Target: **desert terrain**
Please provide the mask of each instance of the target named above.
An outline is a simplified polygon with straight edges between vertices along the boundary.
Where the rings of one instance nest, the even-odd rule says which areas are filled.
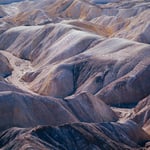
[[[47,0],[0,0],[0,121],[0,149],[5,150],[146,150],[150,149],[150,0]]]

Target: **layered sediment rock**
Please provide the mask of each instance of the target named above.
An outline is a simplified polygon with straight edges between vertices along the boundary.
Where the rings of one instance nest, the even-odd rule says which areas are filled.
[[[148,149],[150,137],[150,109],[149,105],[150,85],[150,43],[149,36],[150,28],[149,17],[150,12],[149,10],[150,2],[146,0],[141,1],[139,0],[128,1],[116,0],[49,0],[5,1],[0,1],[0,104],[0,117],[2,121],[0,123],[0,148],[17,150],[24,149],[54,149],[58,150],[83,149],[97,150],[102,149],[106,150],[111,149]],[[11,4],[2,5],[3,2]]]

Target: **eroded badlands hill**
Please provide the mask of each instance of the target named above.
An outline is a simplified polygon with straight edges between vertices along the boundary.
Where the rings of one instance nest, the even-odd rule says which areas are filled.
[[[4,1],[0,1],[0,105],[0,117],[2,121],[0,123],[0,148],[18,150],[23,149],[45,149],[64,150],[85,149],[83,150],[116,149],[120,150],[127,149],[146,149],[150,148],[150,91],[150,18],[149,0],[135,0],[131,1],[113,0],[46,0],[40,1],[36,0],[19,1],[8,1],[9,4],[2,5]]]

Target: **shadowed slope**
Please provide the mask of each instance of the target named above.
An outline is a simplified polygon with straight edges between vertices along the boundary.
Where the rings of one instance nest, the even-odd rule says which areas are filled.
[[[150,134],[150,96],[147,97],[138,103],[138,104],[134,109],[132,117],[135,122],[136,122],[141,126],[142,126],[147,133]]]
[[[59,127],[51,127],[47,126],[43,127],[39,127],[32,129],[25,129],[13,128],[3,132],[0,136],[0,147],[4,149],[8,149],[12,148],[15,150],[17,150],[21,148],[35,148],[40,150],[45,149],[45,150],[49,149],[58,150],[68,150],[72,149],[73,150],[77,149],[78,150],[82,149],[99,150],[103,149],[104,150],[112,149],[113,150],[118,150],[123,149],[121,150],[139,149],[139,145],[145,143],[150,137],[133,122],[130,121],[124,124],[114,123],[93,124],[79,123],[61,126]],[[9,136],[11,133],[11,137]]]
[[[58,100],[46,98],[35,96],[24,94],[13,92],[1,92],[0,95],[0,101],[1,105],[0,114],[3,121],[3,122],[0,123],[0,129],[3,130],[14,126],[23,127],[31,127],[35,126],[39,124],[44,125],[48,124],[55,125],[61,124],[69,122],[73,122],[77,119],[69,113],[59,102]]]
[[[11,74],[11,73],[13,69],[9,62],[9,61],[4,55],[0,53],[0,76],[5,77],[6,77]]]
[[[96,122],[115,121],[117,120],[117,116],[115,114],[110,108],[110,107],[105,104],[100,100],[96,98],[92,95],[86,93],[76,97],[73,99],[69,99],[66,101],[62,101],[61,99],[57,99],[50,97],[45,97],[32,95],[23,93],[13,92],[0,92],[0,117],[4,121],[0,123],[0,130],[3,130],[12,127],[33,127],[39,125],[53,125],[55,126],[67,123],[83,121],[86,122]],[[107,113],[105,114],[107,115],[103,115],[103,112]],[[78,106],[79,108],[76,107]]]

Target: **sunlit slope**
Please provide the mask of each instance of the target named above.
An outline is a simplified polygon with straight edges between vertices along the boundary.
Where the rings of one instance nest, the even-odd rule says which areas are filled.
[[[148,149],[150,146],[150,109],[149,105],[150,85],[150,43],[149,36],[150,26],[149,17],[150,12],[149,8],[150,2],[146,0],[141,1],[139,0],[128,1],[118,0],[109,0],[105,1],[101,0],[37,0],[33,1],[21,1],[4,5],[0,5],[0,117],[2,121],[0,123],[0,149],[37,149],[41,150],[46,149],[61,150],[88,149],[92,150],[109,149],[119,150],[128,149]]]

